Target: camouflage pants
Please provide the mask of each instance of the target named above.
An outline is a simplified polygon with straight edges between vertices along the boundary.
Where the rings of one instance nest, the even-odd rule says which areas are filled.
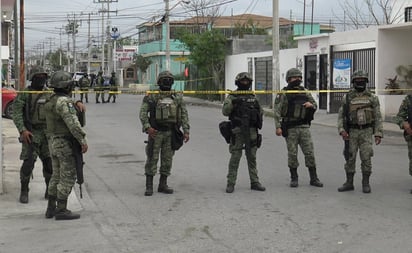
[[[80,100],[83,101],[83,97],[85,97],[86,102],[88,102],[88,95],[89,89],[87,88],[82,88],[81,86],[80,91]]]
[[[58,199],[67,199],[75,183],[76,177],[76,168],[74,154],[73,156],[72,144],[70,140],[66,138],[60,137],[52,137],[50,140],[50,145],[52,152],[53,173],[49,185],[48,194],[52,196],[57,196]]]
[[[146,147],[146,152],[147,158],[145,166],[145,175],[150,175],[154,176],[157,172],[157,166],[159,159],[160,154],[160,165],[159,174],[169,176],[171,173],[172,162],[175,151],[171,147],[171,130],[168,131],[158,131],[155,138],[149,141]]]
[[[245,140],[244,136],[240,133],[234,133],[231,140],[229,147],[229,151],[231,155],[228,168],[227,180],[227,184],[235,185],[237,177],[238,169],[240,161],[242,154],[242,150],[245,145]],[[259,182],[258,173],[256,166],[256,158],[257,148],[256,143],[257,135],[256,128],[250,128],[250,144],[251,142],[250,152],[245,151],[247,162],[249,174],[250,182],[252,183]]]
[[[34,162],[39,156],[43,163],[46,159],[50,158],[50,154],[49,149],[47,138],[45,132],[45,125],[44,128],[40,127],[38,128],[34,128],[32,132],[33,134],[32,143],[33,144],[29,145],[25,143],[22,143],[22,148],[20,156],[20,160],[24,161],[20,171],[20,179],[23,181],[27,181],[30,179],[32,172],[34,168],[34,163],[30,164],[28,162],[29,157],[30,153],[30,149],[32,148],[32,156]],[[52,173],[52,169],[47,167],[48,166],[43,166],[43,176],[46,178],[50,178]]]
[[[409,137],[405,138],[407,142],[408,149],[409,165],[409,173],[412,177],[412,140],[411,136],[407,136]]]
[[[97,87],[94,89],[95,93],[96,102],[100,101],[99,100],[99,97],[101,97],[102,102],[104,101],[105,103],[105,92],[103,88],[101,87]]]
[[[305,166],[309,168],[316,168],[316,165],[314,153],[314,147],[311,136],[310,129],[309,127],[296,127],[288,129],[288,136],[285,140],[287,145],[288,155],[288,168],[299,168],[298,155],[298,146],[300,146],[305,158]]]
[[[355,129],[351,128],[349,135],[349,158],[346,162],[344,168],[347,173],[356,173],[356,156],[359,149],[359,154],[361,162],[361,171],[370,173],[372,169],[371,157],[373,156],[372,140],[373,132],[373,128],[359,129]]]

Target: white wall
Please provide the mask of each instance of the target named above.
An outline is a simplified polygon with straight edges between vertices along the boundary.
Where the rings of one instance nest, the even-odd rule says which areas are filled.
[[[234,90],[236,89],[235,82],[234,80],[237,74],[241,72],[248,72],[248,60],[260,57],[272,57],[272,51],[264,51],[266,52],[251,53],[247,53],[243,54],[226,56],[225,63],[225,78],[226,82],[225,85],[225,89]],[[280,87],[282,88],[286,85],[285,78],[285,74],[288,69],[296,66],[297,53],[297,49],[288,49],[286,50],[280,50],[279,54],[280,76]],[[252,89],[256,88],[254,87],[255,83],[252,84]]]
[[[393,117],[397,113],[402,100],[405,95],[384,95],[384,91],[388,78],[394,78],[396,75],[396,67],[400,65],[412,65],[412,47],[410,42],[412,41],[412,24],[400,24],[402,25],[391,26],[391,30],[387,28],[390,26],[381,28],[379,31],[377,46],[377,67],[376,86],[378,90],[377,94],[379,95],[384,118],[389,119]]]

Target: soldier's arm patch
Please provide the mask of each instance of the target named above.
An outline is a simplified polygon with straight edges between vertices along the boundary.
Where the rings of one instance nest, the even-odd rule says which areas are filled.
[[[76,112],[76,108],[75,110],[74,106],[72,102],[68,102],[67,104],[69,112],[71,113],[75,113]]]

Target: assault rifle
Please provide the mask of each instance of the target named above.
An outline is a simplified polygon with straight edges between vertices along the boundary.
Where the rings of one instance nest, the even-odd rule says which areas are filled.
[[[84,182],[83,167],[85,163],[83,159],[83,155],[81,146],[79,142],[75,139],[74,139],[72,143],[73,147],[73,153],[74,155],[76,168],[77,182],[79,185],[80,194],[80,198],[82,198],[82,185]]]
[[[31,104],[32,96],[29,92],[29,95],[25,102],[23,114],[23,122],[26,129],[31,132],[33,131],[33,129],[31,117],[31,112],[30,108]],[[35,161],[33,155],[34,150],[33,145],[33,143],[27,143],[28,147],[28,163],[34,165]],[[19,138],[19,142],[23,142],[24,140],[21,139],[21,135]],[[32,142],[32,138],[30,138],[31,140]]]
[[[346,94],[346,103],[343,109],[343,117],[344,115],[343,126],[344,130],[349,134],[349,123],[348,125],[349,119],[349,101],[348,94]],[[349,145],[349,140],[344,140],[344,149],[343,154],[346,161],[348,160],[350,156]]]

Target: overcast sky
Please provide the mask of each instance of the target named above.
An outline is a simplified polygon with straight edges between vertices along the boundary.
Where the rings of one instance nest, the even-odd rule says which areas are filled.
[[[103,4],[95,3],[99,0],[25,0],[25,48],[30,50],[35,48],[39,45],[44,44],[46,48],[58,48],[61,40],[64,48],[67,44],[67,34],[59,35],[60,31],[65,32],[61,28],[68,24],[68,18],[81,20],[81,25],[79,30],[77,45],[81,50],[87,46],[87,32],[88,24],[87,20],[90,12],[91,22],[91,35],[97,38],[101,35],[101,16],[97,15]],[[159,20],[164,12],[165,5],[164,0],[118,0],[118,2],[110,4],[110,11],[117,11],[117,13],[110,12],[112,25],[118,27],[122,36],[133,36],[137,32],[136,25],[153,20]],[[272,16],[272,4],[273,0],[216,0],[217,3],[222,3],[221,8],[223,15],[237,15],[246,13],[250,13],[268,16]],[[341,15],[339,8],[338,0],[315,0],[314,5],[314,17],[315,21],[326,24],[335,19],[337,15]],[[304,8],[304,0],[279,0],[279,16],[296,20],[302,20]],[[188,18],[191,13],[184,13],[181,5],[177,5],[171,12],[171,20]],[[306,20],[310,20],[312,11],[312,4],[311,0],[306,0]],[[179,0],[170,0],[170,7],[174,7]],[[103,5],[107,10],[107,4]]]

